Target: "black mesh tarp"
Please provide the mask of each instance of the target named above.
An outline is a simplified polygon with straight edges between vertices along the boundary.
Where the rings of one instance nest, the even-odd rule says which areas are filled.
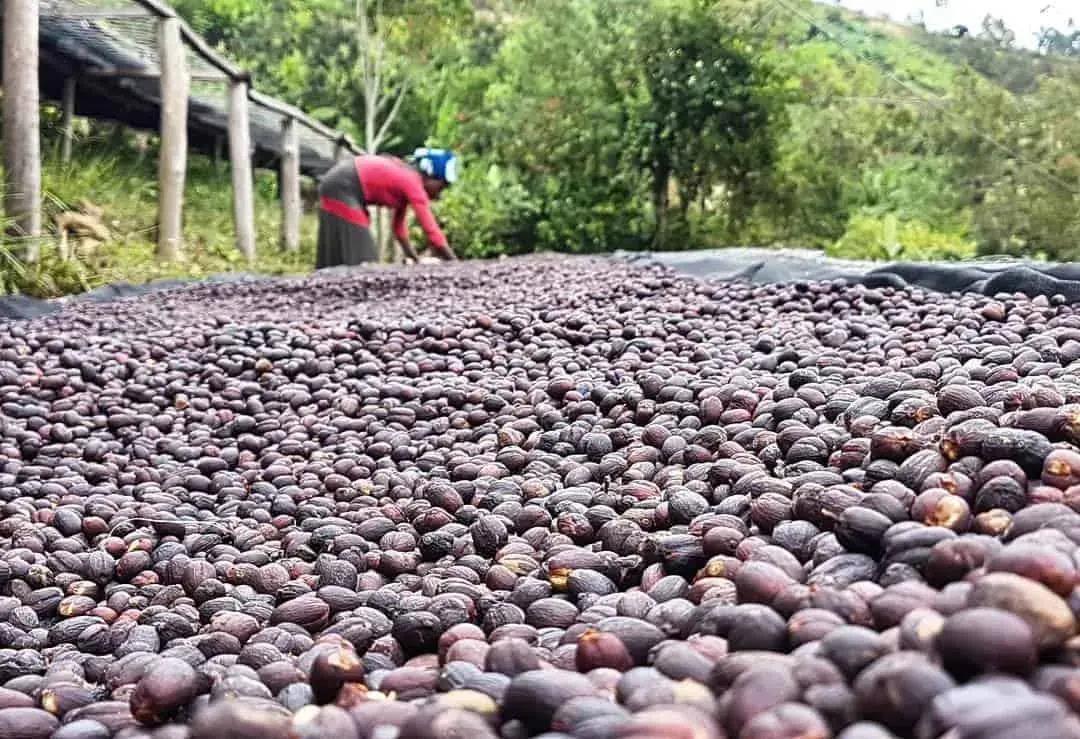
[[[958,263],[924,263],[906,262],[889,264],[832,259],[814,250],[731,248],[688,252],[615,253],[618,259],[661,263],[681,272],[701,277],[737,279],[760,283],[839,279],[879,287],[917,287],[942,292],[976,292],[986,295],[1021,293],[1030,296],[1061,296],[1071,302],[1080,301],[1080,263],[1051,263],[995,258]]]
[[[103,286],[84,293],[60,299],[50,300],[38,299],[23,295],[0,296],[0,321],[11,321],[35,318],[62,310],[66,304],[82,302],[107,302],[143,295],[205,282],[224,282],[256,279],[256,276],[246,273],[228,273],[210,276],[204,280],[190,279],[162,279],[138,285],[124,282],[115,283]]]

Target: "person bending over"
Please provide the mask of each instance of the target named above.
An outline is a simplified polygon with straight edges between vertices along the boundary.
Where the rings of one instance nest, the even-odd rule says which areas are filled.
[[[326,173],[319,185],[320,207],[319,213],[316,268],[379,261],[378,245],[372,234],[368,206],[380,206],[393,211],[393,232],[408,262],[416,263],[419,258],[408,237],[407,208],[412,208],[433,252],[445,261],[457,259],[429,207],[457,177],[457,159],[449,150],[421,148],[416,150],[410,164],[392,156],[364,154],[337,164]]]

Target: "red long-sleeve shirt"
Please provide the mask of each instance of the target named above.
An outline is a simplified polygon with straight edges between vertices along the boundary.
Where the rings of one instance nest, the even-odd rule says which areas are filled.
[[[361,155],[356,158],[355,162],[364,197],[365,203],[393,209],[393,232],[401,240],[408,240],[407,210],[410,205],[430,244],[437,248],[447,248],[447,240],[430,209],[430,200],[424,188],[421,175],[401,161],[391,157],[372,155]]]

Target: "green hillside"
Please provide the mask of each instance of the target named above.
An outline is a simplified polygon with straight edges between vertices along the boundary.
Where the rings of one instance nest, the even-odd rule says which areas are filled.
[[[804,222],[798,230],[812,241],[844,256],[959,256],[973,246],[986,254],[1006,252],[1034,257],[1075,258],[1080,254],[1080,219],[1076,216],[1080,183],[1076,154],[1080,153],[1080,130],[1066,100],[1080,91],[1080,58],[1018,49],[972,28],[963,38],[822,5],[769,1],[755,6],[766,9],[752,22],[780,41],[770,51],[774,62],[798,81],[800,95],[788,106],[790,138],[783,143],[787,173],[795,173],[793,198]],[[834,164],[832,173],[821,169],[825,162]]]

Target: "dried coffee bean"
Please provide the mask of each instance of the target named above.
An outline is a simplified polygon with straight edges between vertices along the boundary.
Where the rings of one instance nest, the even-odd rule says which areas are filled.
[[[561,705],[570,699],[594,694],[595,690],[591,683],[580,674],[559,670],[536,670],[520,674],[512,679],[503,698],[502,716],[507,720],[520,720],[531,732],[539,733],[549,728],[554,715]]]
[[[968,604],[973,607],[997,608],[1014,613],[1025,621],[1031,628],[1040,649],[1052,648],[1059,645],[1075,633],[1076,621],[1066,603],[1057,595],[1041,584],[1011,573],[1000,572],[988,574],[976,580],[968,597]]]

